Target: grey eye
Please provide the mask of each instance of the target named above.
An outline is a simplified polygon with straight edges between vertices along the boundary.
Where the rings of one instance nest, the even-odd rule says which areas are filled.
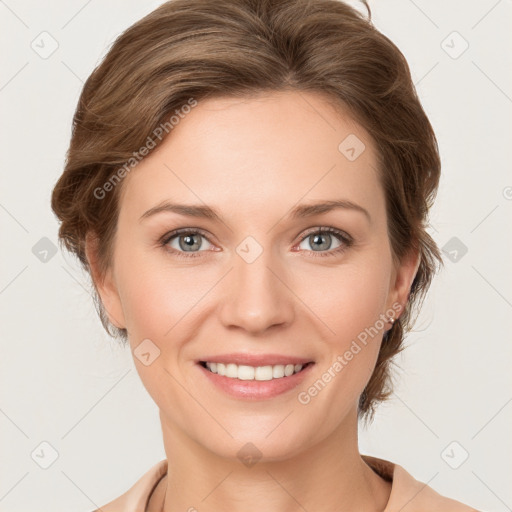
[[[167,243],[171,248],[179,251],[188,252],[198,252],[205,244],[204,240],[209,245],[204,236],[199,233],[186,233],[184,234],[178,234],[171,237]],[[175,244],[177,242],[177,246],[172,244]]]
[[[306,250],[318,251],[322,251],[331,249],[331,248],[335,249],[341,245],[341,242],[338,241],[339,246],[332,247],[332,238],[337,239],[337,237],[331,233],[325,232],[316,232],[318,233],[313,233],[307,236],[301,243],[308,242],[313,249],[306,248]]]

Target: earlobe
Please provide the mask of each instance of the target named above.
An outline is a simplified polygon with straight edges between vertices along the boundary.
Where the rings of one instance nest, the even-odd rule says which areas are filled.
[[[86,237],[85,248],[85,252],[94,286],[98,294],[104,309],[110,322],[116,327],[121,329],[125,329],[125,321],[120,298],[111,267],[102,272],[98,260],[98,242],[96,237],[89,232]]]

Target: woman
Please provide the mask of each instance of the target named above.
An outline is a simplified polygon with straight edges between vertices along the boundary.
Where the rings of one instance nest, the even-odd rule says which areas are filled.
[[[166,458],[154,466],[126,493],[100,508],[104,511],[251,510],[471,511],[470,507],[435,492],[395,463],[358,453],[358,420],[372,421],[375,407],[391,394],[390,361],[402,348],[403,338],[441,260],[439,249],[426,231],[426,220],[439,183],[440,161],[435,136],[415,92],[404,56],[356,10],[337,0],[175,0],[162,5],[122,34],[86,82],[77,108],[66,167],[53,192],[52,207],[62,223],[58,236],[90,272],[97,295],[98,312],[107,331],[130,345],[141,380],[159,408]]]

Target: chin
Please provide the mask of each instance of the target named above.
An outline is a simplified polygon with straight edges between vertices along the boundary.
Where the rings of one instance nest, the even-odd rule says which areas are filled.
[[[251,429],[230,427],[229,431],[233,438],[223,435],[204,439],[204,446],[209,450],[219,456],[230,459],[236,458],[249,467],[256,462],[269,462],[284,461],[296,456],[308,448],[314,440],[313,437],[318,428],[308,428],[299,424],[292,425],[286,424],[289,420],[282,421],[285,416],[281,415],[273,421],[263,422],[258,425],[253,424]],[[290,414],[289,419],[296,415]]]

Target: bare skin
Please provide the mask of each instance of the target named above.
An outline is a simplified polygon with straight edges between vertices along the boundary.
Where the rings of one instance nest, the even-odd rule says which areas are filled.
[[[385,196],[378,177],[376,149],[367,132],[347,116],[333,109],[321,94],[284,92],[260,95],[249,99],[223,98],[200,102],[173,130],[168,138],[124,178],[112,264],[104,277],[98,274],[93,243],[88,243],[87,252],[99,294],[113,324],[127,329],[132,352],[147,338],[161,353],[147,366],[134,355],[135,366],[145,387],[158,406],[169,470],[152,497],[151,511],[178,512],[196,509],[202,512],[282,512],[383,511],[392,487],[364,462],[358,450],[357,400],[373,372],[383,334],[392,324],[381,320],[404,305],[418,267],[418,255],[412,252],[398,267],[393,264],[387,230]],[[300,386],[272,398],[253,400],[235,398],[214,386],[196,362],[205,356],[232,353],[295,355],[315,362]],[[164,201],[212,206],[224,220],[190,217],[166,211],[141,219],[142,214]],[[345,199],[364,207],[370,217],[355,209],[343,208],[296,219],[287,216],[296,205]],[[359,334],[373,325],[379,332],[333,377],[332,364],[349,349]],[[351,133],[365,143],[365,150],[352,162],[337,147]],[[191,234],[181,233],[162,245],[158,240],[178,228],[199,229],[196,248],[188,252],[181,241]],[[263,252],[250,264],[236,251],[250,235]],[[331,368],[331,380],[306,403],[299,401],[299,392],[305,392]],[[262,457],[248,468],[236,454],[247,443],[253,443]],[[313,235],[318,227],[331,227],[351,236],[351,246],[331,233],[316,241]]]

